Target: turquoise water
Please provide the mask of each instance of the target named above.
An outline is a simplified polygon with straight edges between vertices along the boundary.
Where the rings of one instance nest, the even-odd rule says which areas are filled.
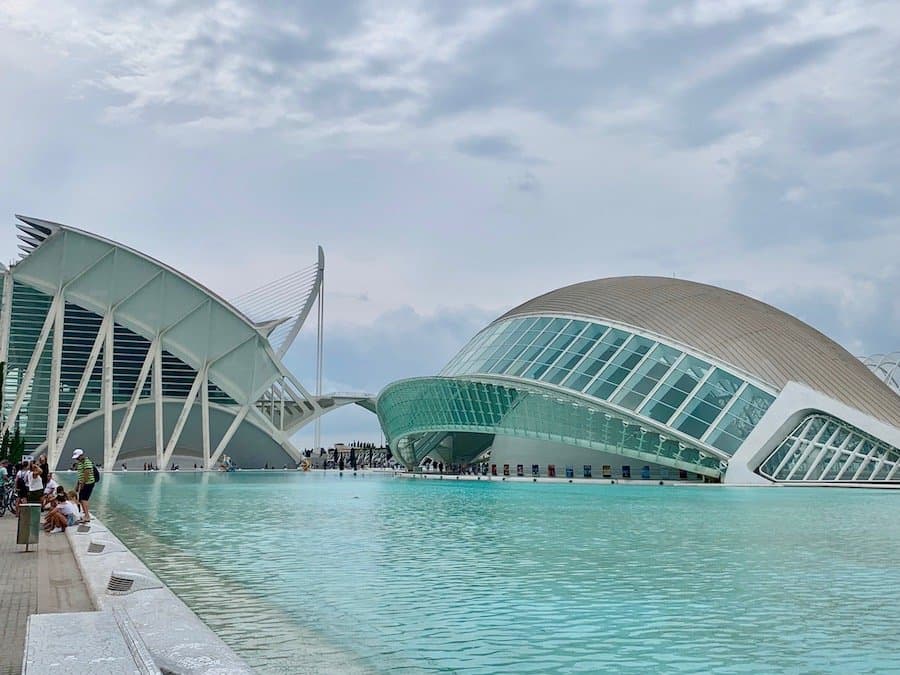
[[[900,492],[869,490],[632,486],[415,480],[359,475],[241,472],[234,474],[105,475],[91,503],[101,517],[197,613],[260,672],[299,672],[324,663],[323,671],[516,673],[533,672],[897,672],[900,668]]]

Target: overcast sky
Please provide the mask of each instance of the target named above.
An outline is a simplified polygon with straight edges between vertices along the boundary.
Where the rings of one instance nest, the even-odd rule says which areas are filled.
[[[544,291],[582,280],[625,274],[674,275],[742,291],[796,314],[859,355],[900,349],[900,197],[900,3],[839,1],[542,1],[476,2],[467,0],[250,2],[2,0],[0,9],[0,210],[10,225],[0,230],[5,259],[14,259],[13,213],[23,213],[82,227],[146,251],[230,297],[314,262],[317,243],[326,250],[326,380],[331,389],[376,391],[394,378],[435,373],[472,334],[502,311]],[[378,439],[375,418],[360,410],[324,418],[325,440]],[[303,334],[287,361],[311,387],[313,330]]]

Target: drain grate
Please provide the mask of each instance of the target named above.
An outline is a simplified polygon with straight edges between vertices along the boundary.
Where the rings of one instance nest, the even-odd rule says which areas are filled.
[[[95,542],[91,542],[87,549],[87,553],[96,554],[102,553],[105,550],[106,546],[105,544]]]
[[[90,525],[82,524],[77,527],[77,532],[80,533],[87,533],[91,531],[91,529]]]
[[[158,580],[149,576],[127,570],[113,570],[111,574],[107,587],[107,593],[113,595],[124,595],[143,590],[163,588],[162,583]]]
[[[112,574],[108,583],[107,590],[109,593],[116,594],[124,594],[130,592],[134,586],[135,580],[132,578],[128,578]]]

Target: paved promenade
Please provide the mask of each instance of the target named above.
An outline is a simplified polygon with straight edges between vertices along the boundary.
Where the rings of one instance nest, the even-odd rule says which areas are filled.
[[[30,552],[25,553],[25,547],[15,545],[17,520],[7,512],[0,520],[0,614],[0,675],[14,675],[21,672],[27,619],[30,614],[87,611],[93,608],[67,538],[64,534],[48,535],[42,532],[39,545],[29,547]]]

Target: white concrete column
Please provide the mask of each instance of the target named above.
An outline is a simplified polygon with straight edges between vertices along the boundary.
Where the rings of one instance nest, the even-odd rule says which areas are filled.
[[[57,444],[58,434],[59,401],[64,324],[64,309],[65,305],[62,291],[60,291],[54,314],[53,333],[53,339],[51,353],[51,366],[49,400],[47,422],[48,463],[51,471],[55,471],[59,457],[59,449]]]
[[[113,445],[112,418],[114,374],[114,315],[111,309],[107,315],[109,319],[105,329],[102,369],[101,392],[103,415],[103,453],[104,463]],[[113,468],[108,466],[104,464],[105,468]]]
[[[201,413],[203,464],[204,470],[210,470],[210,438],[209,415],[209,392],[208,369],[205,369],[201,391]]]
[[[2,301],[0,301],[0,362],[6,362],[8,359],[8,348],[13,295],[14,287],[14,280],[10,270],[3,271],[3,286]]]
[[[153,372],[152,393],[154,401],[155,441],[155,454],[157,467],[163,468],[164,442],[163,407],[162,368],[162,349],[158,343],[156,349],[154,350],[152,372]]]

